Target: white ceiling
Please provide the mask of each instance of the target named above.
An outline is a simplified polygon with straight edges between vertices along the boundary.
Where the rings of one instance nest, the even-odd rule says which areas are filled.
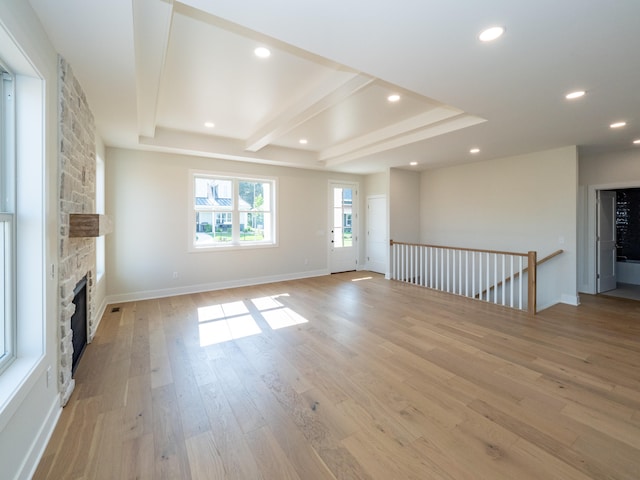
[[[283,165],[367,174],[417,161],[420,169],[512,155],[576,144],[584,151],[607,151],[634,148],[633,140],[640,138],[640,1],[636,0],[483,0],[317,0],[257,0],[229,1],[191,0],[29,0],[56,48],[71,66],[86,93],[99,133],[107,146],[158,150]],[[476,38],[481,29],[494,25],[506,26],[505,36],[486,45]],[[565,101],[565,93],[583,88],[588,94],[580,100]],[[253,56],[256,46],[267,46],[273,54],[266,60]],[[401,101],[391,104],[385,99],[391,92],[401,94]],[[613,131],[608,125],[622,119],[627,127]],[[477,155],[468,154],[471,147],[481,148]],[[213,129],[203,126],[207,120],[216,123]]]

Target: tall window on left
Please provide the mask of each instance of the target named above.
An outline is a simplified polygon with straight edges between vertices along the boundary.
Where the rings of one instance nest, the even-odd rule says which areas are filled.
[[[15,120],[14,97],[14,84],[12,75],[5,69],[0,60],[0,73],[1,77],[0,88],[0,232],[0,373],[11,363],[15,355],[16,337],[15,314],[14,308],[15,302],[15,231],[14,224],[15,202]]]

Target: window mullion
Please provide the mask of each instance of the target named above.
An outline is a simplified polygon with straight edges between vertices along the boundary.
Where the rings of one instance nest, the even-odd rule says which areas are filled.
[[[238,203],[237,198],[239,194],[239,179],[233,179],[232,206],[232,242],[235,246],[240,244],[240,216],[238,208]]]

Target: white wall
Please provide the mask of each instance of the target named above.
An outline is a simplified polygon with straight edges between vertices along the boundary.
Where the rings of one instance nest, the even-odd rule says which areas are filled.
[[[108,148],[106,156],[107,211],[113,218],[113,233],[107,235],[107,292],[111,302],[145,298],[326,274],[328,270],[328,196],[329,180],[362,182],[363,178],[358,176],[228,161],[189,156]],[[187,224],[190,202],[188,191],[190,169],[240,174],[262,175],[278,178],[277,193],[278,243],[276,247],[191,253],[187,251],[189,236]],[[179,278],[173,279],[173,272],[178,272]]]
[[[423,172],[421,180],[421,224],[420,242],[438,245],[523,252],[535,250],[541,258],[559,249],[566,252],[538,269],[538,307],[542,309],[559,302],[577,304],[576,270],[577,152],[576,148],[572,146],[553,150],[456,166]]]
[[[0,377],[0,475],[1,479],[29,478],[35,468],[60,412],[60,403],[57,388],[57,289],[56,272],[51,273],[51,268],[57,269],[57,244],[58,220],[57,185],[57,57],[37,18],[25,0],[3,0],[0,4],[0,55],[16,75],[18,120],[17,149],[20,196],[17,209],[18,237],[18,358]],[[51,368],[49,382],[47,372]]]
[[[389,187],[389,171],[379,173],[367,175],[365,178],[365,195],[388,195]]]
[[[390,170],[389,175],[389,238],[393,241],[414,243],[419,242],[420,232],[420,173],[395,168]]]
[[[579,175],[578,254],[578,283],[579,291],[589,293],[596,293],[596,241],[595,237],[596,227],[596,191],[602,189],[629,188],[640,187],[640,148],[634,148],[624,151],[607,153],[587,154],[581,154],[579,162]]]
[[[587,185],[617,184],[630,182],[640,186],[640,146],[629,150],[608,153],[588,154],[581,154],[579,162],[579,185]]]

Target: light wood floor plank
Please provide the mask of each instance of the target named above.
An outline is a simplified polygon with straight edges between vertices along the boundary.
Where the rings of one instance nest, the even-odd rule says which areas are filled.
[[[186,439],[187,452],[190,464],[190,469],[193,480],[201,480],[218,479],[222,480],[227,478],[223,462],[215,442],[212,432],[209,431],[196,436]]]
[[[386,279],[370,272],[353,272],[329,276],[120,304],[117,312],[108,307],[94,341],[88,346],[75,373],[76,386],[35,473],[34,479],[139,479],[330,480],[342,479],[541,480],[638,480],[640,470],[640,302],[584,295],[580,306],[556,305],[535,316]]]

